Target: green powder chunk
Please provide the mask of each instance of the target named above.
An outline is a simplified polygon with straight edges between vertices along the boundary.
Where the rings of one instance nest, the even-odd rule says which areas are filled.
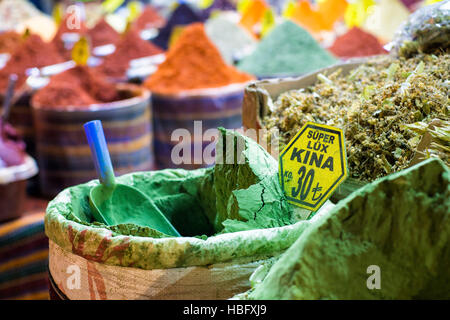
[[[315,221],[280,258],[272,267],[264,279],[249,292],[239,298],[261,299],[450,299],[450,169],[440,160],[435,158],[424,161],[415,166],[378,180],[357,191]]]
[[[246,72],[261,76],[286,75],[299,75],[314,71],[331,65],[338,62],[329,52],[322,48],[312,36],[304,29],[293,22],[289,21],[285,21],[273,29],[257,46],[254,52],[239,62],[238,68]]]
[[[259,145],[251,139],[236,132],[220,129],[221,137],[216,147],[216,165],[214,169],[216,201],[217,214],[215,224],[217,230],[221,230],[222,226],[226,227],[221,232],[230,232],[263,228],[284,226],[295,222],[293,216],[291,207],[288,203],[278,182],[278,163]],[[236,146],[234,152],[229,152],[232,145]]]

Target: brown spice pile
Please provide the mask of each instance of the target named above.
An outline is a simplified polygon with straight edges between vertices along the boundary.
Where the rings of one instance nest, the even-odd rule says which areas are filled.
[[[421,137],[404,126],[418,122],[429,123],[434,119],[448,121],[450,116],[449,99],[450,53],[442,53],[438,55],[419,55],[410,59],[387,57],[380,57],[362,65],[346,76],[340,75],[340,71],[318,77],[318,83],[305,89],[289,91],[281,95],[274,104],[274,110],[262,121],[271,135],[275,130],[280,132],[281,148],[286,145],[307,121],[335,126],[344,129],[350,177],[365,181],[370,181],[408,167]]]
[[[151,28],[155,28],[163,26],[165,23],[165,19],[159,15],[159,13],[151,6],[146,6],[145,8],[140,15],[136,20],[134,23],[138,30],[142,30]]]
[[[77,23],[73,23],[76,21],[72,15],[66,15],[59,25],[57,32],[53,38],[52,43],[57,47],[60,54],[62,56],[69,61],[71,58],[71,50],[66,49],[63,39],[63,35],[66,34],[75,33],[80,35],[84,35],[87,33],[88,29],[83,21],[77,21]]]
[[[120,37],[119,33],[113,28],[109,24],[104,18],[101,18],[93,28],[89,29],[87,33],[91,41],[92,47],[102,46],[108,44],[114,44],[119,41]]]
[[[121,78],[125,77],[129,64],[131,60],[154,55],[163,53],[163,50],[150,42],[142,39],[139,34],[139,32],[136,28],[132,27],[125,33],[117,44],[114,53],[105,57],[104,62],[98,67],[99,71],[111,78]]]
[[[48,85],[37,92],[32,99],[32,104],[41,106],[47,108],[63,109],[69,107],[81,107],[85,108],[92,104],[97,103],[111,102],[119,99],[119,95],[115,85],[106,81],[106,79],[94,69],[84,66],[77,66],[52,77]]]
[[[44,42],[38,35],[32,34],[27,39],[22,41],[11,56],[4,68],[0,69],[0,91],[3,92],[7,88],[9,75],[13,73],[17,74],[18,78],[16,86],[16,90],[22,86],[26,79],[25,71],[29,68],[37,67],[38,68],[63,62],[65,60],[62,58],[53,44]]]
[[[21,35],[13,31],[5,31],[7,32],[0,33],[0,53],[13,53],[16,47],[20,44],[21,40]]]
[[[206,35],[203,24],[199,23],[194,23],[187,27],[182,33],[172,48],[168,51],[166,59],[159,67],[157,71],[146,80],[145,86],[154,92],[164,94],[171,94],[186,90],[196,89],[215,88],[237,83],[243,83],[252,79],[252,76],[238,70],[232,66],[227,65],[218,50]]]

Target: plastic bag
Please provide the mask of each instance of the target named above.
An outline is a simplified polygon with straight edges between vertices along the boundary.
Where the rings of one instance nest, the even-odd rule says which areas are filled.
[[[391,46],[401,56],[410,56],[418,52],[432,52],[439,48],[444,50],[450,47],[450,0],[445,0],[435,4],[421,8],[411,15],[407,22],[399,29]]]

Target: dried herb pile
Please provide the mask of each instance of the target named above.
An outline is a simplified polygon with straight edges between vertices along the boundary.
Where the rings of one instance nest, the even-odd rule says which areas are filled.
[[[421,54],[409,59],[386,56],[374,59],[360,66],[347,75],[342,77],[340,69],[329,75],[323,74],[319,75],[317,84],[308,88],[286,92],[278,97],[270,114],[263,121],[270,135],[274,130],[279,130],[281,147],[285,146],[289,141],[308,120],[343,128],[345,135],[350,177],[365,181],[370,181],[408,167],[421,138],[410,125],[421,122],[422,127],[437,118],[445,123],[450,120],[449,90],[450,62],[450,54],[441,52],[440,54]],[[444,137],[434,154],[448,161],[450,144],[443,128]]]

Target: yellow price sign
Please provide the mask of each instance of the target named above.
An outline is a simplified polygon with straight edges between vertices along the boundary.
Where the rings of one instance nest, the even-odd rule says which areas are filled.
[[[335,190],[347,177],[347,163],[344,136],[342,130],[337,128],[325,125],[308,122],[302,128],[282,151],[279,160],[279,171],[280,183],[289,203],[313,211],[318,210],[322,205],[332,194]]]
[[[74,45],[74,46],[71,52],[72,58],[78,66],[79,65],[86,65],[88,60],[90,56],[90,50],[88,40],[83,35]]]
[[[198,4],[198,7],[201,9],[206,9],[213,5],[214,1],[215,0],[200,0]]]
[[[355,26],[361,26],[364,22],[369,14],[371,9],[369,9],[377,3],[373,0],[359,0],[353,3],[349,3],[344,14],[344,20],[348,28]]]
[[[141,3],[137,1],[132,1],[127,4],[128,13],[127,22],[132,22],[138,18],[140,16],[141,12]]]
[[[108,13],[112,13],[122,5],[125,1],[126,0],[104,0],[101,5],[104,11]]]
[[[292,17],[296,9],[296,5],[297,5],[295,1],[291,0],[289,1],[288,1],[284,8],[282,15],[284,18],[288,18]]]
[[[53,18],[56,25],[60,25],[61,22],[63,18],[64,12],[63,7],[61,3],[56,3],[54,7],[52,13]]]
[[[264,36],[275,26],[275,18],[276,20],[275,14],[271,8],[267,8],[263,16],[262,23],[261,36],[265,37]]]
[[[173,27],[172,32],[169,38],[168,45],[169,48],[171,48],[175,43],[178,39],[185,28],[185,26],[183,25],[177,25]]]
[[[237,4],[237,10],[240,14],[244,14],[247,10],[252,4],[253,0],[239,0]]]

